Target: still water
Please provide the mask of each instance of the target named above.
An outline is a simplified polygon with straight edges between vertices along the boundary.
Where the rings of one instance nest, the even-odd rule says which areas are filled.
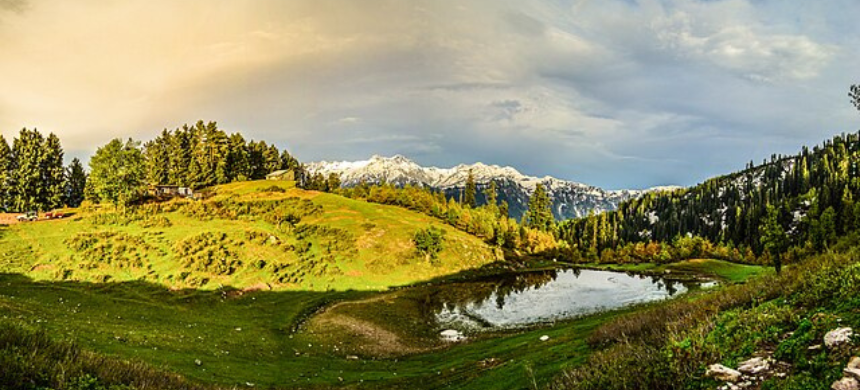
[[[695,282],[680,282],[658,277],[608,271],[570,269],[523,274],[492,280],[460,284],[444,291],[438,291],[426,300],[439,328],[450,328],[471,331],[518,327],[564,319],[615,309],[635,304],[663,300],[701,285]]]

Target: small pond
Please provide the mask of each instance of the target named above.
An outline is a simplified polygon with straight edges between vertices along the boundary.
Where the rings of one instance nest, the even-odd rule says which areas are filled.
[[[536,272],[503,276],[490,280],[461,283],[441,289],[428,289],[425,305],[440,329],[457,329],[467,331],[491,330],[503,328],[512,328],[576,317],[619,308],[635,304],[663,300],[709,283],[671,280],[660,277],[619,272],[581,269],[567,269],[554,271]]]

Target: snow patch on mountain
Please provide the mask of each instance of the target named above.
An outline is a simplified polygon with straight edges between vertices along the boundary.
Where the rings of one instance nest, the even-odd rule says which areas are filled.
[[[644,190],[625,190],[609,191],[586,184],[558,179],[550,176],[540,178],[523,174],[514,168],[508,166],[490,165],[479,162],[472,164],[461,164],[450,168],[424,167],[401,155],[390,157],[375,155],[368,160],[358,161],[321,161],[308,164],[306,168],[312,174],[320,173],[325,176],[333,173],[339,176],[344,187],[352,187],[363,182],[370,183],[388,182],[398,185],[422,185],[450,193],[465,186],[468,177],[471,172],[479,187],[488,185],[495,180],[503,197],[512,207],[514,218],[522,211],[529,196],[539,183],[544,185],[553,200],[553,211],[557,218],[583,217],[590,212],[610,211],[616,209],[619,203],[651,191],[673,190],[680,187],[667,186]]]

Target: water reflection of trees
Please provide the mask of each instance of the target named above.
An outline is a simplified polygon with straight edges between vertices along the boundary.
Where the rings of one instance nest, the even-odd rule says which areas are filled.
[[[473,304],[477,304],[489,300],[495,296],[495,303],[499,309],[503,308],[506,300],[510,295],[521,293],[530,289],[538,289],[555,280],[559,274],[557,270],[499,275],[489,278],[467,283],[458,283],[426,287],[427,293],[423,296],[422,303],[425,308],[425,313],[431,315],[442,310],[446,307],[463,307]],[[580,275],[577,269],[574,274]]]
[[[561,271],[556,270],[499,275],[471,282],[456,283],[425,287],[426,292],[422,294],[420,299],[427,315],[432,316],[447,308],[451,309],[455,307],[462,309],[471,305],[476,305],[493,299],[496,306],[499,310],[503,309],[508,298],[514,294],[519,294],[530,289],[540,289],[558,278],[560,272],[566,272],[572,274],[578,278],[582,270],[575,268]],[[647,275],[630,272],[625,272],[629,277],[644,280],[650,280],[658,289],[666,291],[670,297],[690,287],[684,282],[676,279],[666,278],[655,275]]]

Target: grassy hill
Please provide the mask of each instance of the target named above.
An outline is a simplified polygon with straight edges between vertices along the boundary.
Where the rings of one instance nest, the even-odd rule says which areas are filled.
[[[211,188],[211,197],[201,201],[179,199],[140,206],[132,212],[122,213],[110,207],[92,206],[68,210],[73,216],[67,219],[16,224],[0,229],[0,272],[21,273],[36,279],[98,282],[145,281],[177,288],[213,289],[228,286],[244,289],[303,290],[370,290],[405,284],[480,266],[496,260],[497,254],[480,239],[457,230],[430,217],[397,207],[372,204],[325,193],[297,189],[291,182],[255,181],[230,184]],[[433,261],[416,253],[412,238],[416,230],[432,226],[446,231],[444,248]]]

